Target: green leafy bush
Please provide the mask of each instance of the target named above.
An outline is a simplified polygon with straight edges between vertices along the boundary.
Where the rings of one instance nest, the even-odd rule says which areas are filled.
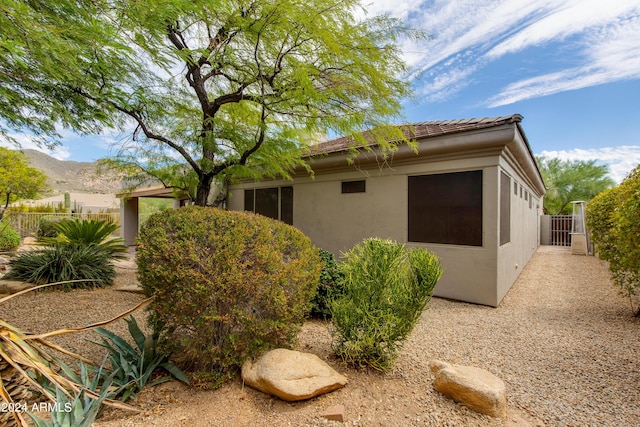
[[[605,260],[609,260],[616,256],[615,219],[616,209],[619,203],[619,187],[615,187],[604,191],[597,195],[587,204],[586,211],[586,224],[588,229],[596,251],[601,259]]]
[[[336,260],[333,254],[323,249],[319,249],[319,254],[323,263],[318,286],[317,291],[312,301],[311,316],[325,319],[330,317],[329,302],[332,298],[335,298],[343,294],[343,290],[342,277]]]
[[[54,225],[59,222],[65,218],[54,216],[45,216],[39,219],[38,228],[36,232],[37,239],[48,238],[53,238],[57,237],[58,233]]]
[[[366,239],[345,254],[346,261],[340,265],[344,278],[344,295],[331,301],[330,305],[334,337],[334,351],[345,362],[359,366],[368,366],[385,372],[393,366],[399,350],[417,322],[431,296],[434,287],[442,274],[439,260],[435,255],[424,249],[407,250],[405,246],[389,240],[375,239]]]
[[[168,360],[168,356],[157,351],[157,343],[158,333],[156,332],[148,336],[144,335],[133,316],[126,320],[130,334],[135,346],[116,334],[103,328],[95,329],[103,338],[101,343],[93,342],[108,349],[108,357],[114,370],[110,377],[118,390],[115,394],[124,401],[134,397],[136,393],[144,388],[150,380],[154,372],[161,368],[176,378],[188,384],[189,380],[173,363]],[[170,377],[164,376],[149,383],[153,386],[170,380]]]
[[[87,246],[95,246],[102,250],[106,251],[111,258],[126,258],[127,250],[127,246],[123,244],[124,240],[120,238],[114,238],[110,236],[117,230],[119,226],[110,221],[104,220],[94,220],[62,219],[58,221],[50,224],[55,231],[55,237],[43,237],[38,239],[39,242],[48,246],[53,246],[63,244],[67,244]]]
[[[260,350],[291,345],[310,307],[310,301],[315,293],[321,266],[318,251],[300,231],[281,222],[250,213],[191,206],[153,214],[139,233],[137,255],[139,280],[147,296],[155,295],[150,318],[154,328],[162,330],[159,341],[160,350],[173,356],[176,363],[199,379],[210,383],[220,381]]]
[[[20,237],[14,230],[11,226],[5,223],[4,224],[0,222],[0,252],[6,252],[13,251],[17,249],[21,241]]]
[[[85,246],[73,244],[65,244],[23,253],[9,261],[9,271],[4,278],[20,280],[39,285],[42,284],[83,280],[79,282],[65,283],[61,285],[65,290],[77,288],[92,288],[112,285],[115,275],[115,270],[110,260],[107,252],[95,246]]]
[[[592,238],[596,251],[600,258],[609,262],[609,268],[615,285],[619,287],[622,294],[628,296],[636,315],[640,317],[640,307],[634,307],[632,296],[640,294],[640,165],[627,176],[620,186],[601,193],[592,200],[587,207],[587,226]]]

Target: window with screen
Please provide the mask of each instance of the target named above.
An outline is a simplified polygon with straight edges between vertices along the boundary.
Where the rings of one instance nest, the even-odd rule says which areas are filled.
[[[408,177],[408,241],[413,242],[436,243],[477,246],[482,246],[482,196],[483,174],[481,170],[474,171],[414,176]]]
[[[278,219],[288,224],[293,224],[293,186],[282,187],[253,189],[244,190],[244,210],[254,212],[274,219]]]
[[[511,223],[510,219],[511,205],[511,196],[510,194],[511,178],[505,173],[501,171],[500,184],[500,246],[510,242],[510,228]]]

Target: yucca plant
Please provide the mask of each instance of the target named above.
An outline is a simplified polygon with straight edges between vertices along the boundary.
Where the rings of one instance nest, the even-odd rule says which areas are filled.
[[[189,385],[189,380],[183,372],[168,360],[168,356],[157,351],[157,340],[160,332],[155,332],[146,337],[139,327],[134,317],[130,316],[126,321],[128,325],[128,329],[134,342],[135,346],[116,334],[103,328],[95,329],[103,338],[102,342],[91,341],[108,349],[108,356],[114,370],[112,374],[114,383],[120,390],[117,394],[124,402],[136,395],[149,381],[153,373],[160,367],[177,379]],[[154,381],[149,385],[155,385],[171,380],[167,375]]]
[[[41,244],[48,246],[56,246],[62,244],[68,244],[86,246],[95,246],[106,252],[110,258],[122,259],[127,257],[127,246],[123,244],[124,240],[120,238],[112,238],[111,235],[118,229],[118,225],[110,221],[104,220],[92,220],[64,219],[51,225],[58,233],[57,237],[45,237],[38,240]]]
[[[48,348],[54,350],[84,363],[93,364],[89,360],[48,341],[50,337],[100,328],[125,317],[149,304],[153,298],[148,298],[135,307],[108,321],[96,323],[83,327],[62,329],[42,334],[30,335],[0,319],[0,397],[6,408],[19,407],[20,403],[31,397],[30,390],[34,390],[53,403],[57,402],[59,392],[52,392],[52,387],[72,400],[82,393],[92,399],[101,399],[102,389],[100,392],[89,390],[78,379],[65,375],[66,366],[50,355]],[[0,423],[4,426],[28,426],[28,420],[21,411],[0,413]],[[135,408],[118,401],[105,397],[101,400],[104,404],[126,410],[139,411]],[[38,286],[0,299],[0,303],[30,291],[48,286],[58,285],[59,283]],[[38,378],[46,379],[39,382]]]

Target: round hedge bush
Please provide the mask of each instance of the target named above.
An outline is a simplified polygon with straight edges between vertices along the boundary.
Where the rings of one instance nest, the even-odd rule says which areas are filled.
[[[16,250],[19,246],[21,241],[20,236],[16,233],[12,227],[6,224],[0,223],[0,252],[10,252]]]
[[[216,381],[233,372],[247,359],[266,349],[291,346],[310,307],[310,300],[315,294],[321,267],[318,250],[302,232],[281,222],[250,213],[191,206],[153,214],[140,232],[137,244],[138,278],[147,296],[155,295],[150,318],[152,326],[161,332],[158,344],[162,350],[173,355],[173,360],[182,368],[208,381]]]

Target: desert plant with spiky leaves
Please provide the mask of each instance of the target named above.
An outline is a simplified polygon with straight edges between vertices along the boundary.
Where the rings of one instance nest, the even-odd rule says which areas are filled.
[[[69,351],[49,341],[50,337],[100,328],[121,319],[146,306],[151,302],[152,298],[148,298],[133,308],[109,320],[92,324],[84,327],[66,328],[42,334],[28,334],[1,319],[0,320],[0,397],[7,407],[19,407],[18,403],[29,397],[30,389],[39,393],[54,404],[58,397],[51,387],[73,400],[82,393],[92,399],[101,399],[101,393],[89,389],[75,378],[65,375],[65,367],[54,357],[50,354],[50,350],[54,350],[72,358],[88,364],[93,363],[80,355]],[[23,412],[15,411],[1,414],[6,416],[0,422],[4,426],[29,426],[28,421]],[[121,402],[104,397],[101,401],[107,405],[127,410],[138,411],[137,409]],[[0,299],[0,304],[19,295],[41,288],[61,284],[53,283],[25,290]],[[49,386],[44,386],[35,378],[44,378]]]
[[[56,403],[50,412],[50,419],[43,419],[28,410],[26,412],[33,421],[36,427],[90,427],[104,408],[103,401],[108,398],[112,398],[119,392],[118,388],[112,386],[113,374],[108,375],[103,369],[106,360],[106,356],[98,370],[81,362],[78,374],[61,361],[65,373],[76,382],[85,386],[72,400],[60,390],[46,381],[42,381],[43,385],[56,394]],[[93,398],[88,395],[86,390],[99,394],[99,398]]]
[[[127,257],[127,246],[123,244],[124,240],[121,238],[111,238],[112,234],[118,229],[119,225],[107,220],[92,220],[65,219],[51,224],[58,234],[57,237],[44,237],[37,240],[47,246],[53,246],[63,244],[68,244],[86,246],[95,246],[106,252],[110,258],[123,259]]]
[[[131,398],[148,383],[159,367],[175,378],[189,385],[189,380],[185,374],[170,361],[167,355],[157,350],[157,341],[160,334],[158,330],[147,336],[141,330],[134,317],[130,316],[126,320],[131,337],[135,343],[135,346],[116,334],[103,328],[97,328],[96,332],[102,336],[102,342],[90,341],[108,350],[108,357],[114,370],[112,374],[114,385],[118,387],[116,394],[123,402]],[[171,380],[170,376],[165,376],[150,382],[151,386]]]

